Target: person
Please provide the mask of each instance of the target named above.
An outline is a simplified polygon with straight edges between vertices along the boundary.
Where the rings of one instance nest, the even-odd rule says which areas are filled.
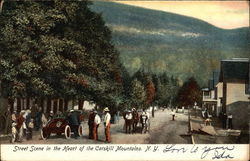
[[[94,139],[93,134],[94,121],[95,117],[94,110],[91,110],[88,118],[89,133],[89,139],[93,139],[93,137]]]
[[[74,138],[77,139],[79,137],[78,132],[78,128],[80,124],[79,116],[78,116],[77,112],[76,112],[72,109],[71,109],[69,114],[68,117],[69,123],[71,128],[74,133]]]
[[[129,133],[131,132],[132,120],[133,116],[131,111],[129,110],[128,110],[125,116],[125,119],[126,133],[130,132]]]
[[[229,113],[228,118],[227,116],[228,120],[228,129],[233,129],[232,120],[233,118],[232,113]]]
[[[43,111],[42,113],[42,108],[39,108],[39,110],[36,114],[35,117],[34,126],[35,124],[35,129],[37,132],[40,128],[42,124],[42,117]]]
[[[33,124],[32,126],[30,125],[34,123],[32,122],[33,120],[31,116],[31,112],[28,108],[28,110],[26,110],[25,115],[25,124],[26,136],[26,140],[28,140],[32,139],[32,134]]]
[[[42,113],[41,119],[42,127],[45,127],[47,125],[48,121],[44,113]]]
[[[142,133],[144,132],[145,134],[147,130],[148,132],[148,116],[146,111],[145,110],[144,108],[140,118],[142,126],[141,134]]]
[[[223,129],[226,129],[227,125],[227,114],[224,112],[222,115],[222,125]]]
[[[47,121],[48,119],[48,122],[52,120],[54,116],[53,110],[52,112],[51,110],[49,114]]]
[[[110,125],[111,116],[109,112],[109,108],[107,106],[104,110],[104,124],[105,130],[106,142],[110,143],[111,142],[110,129],[111,123]]]
[[[17,112],[18,111],[14,110],[11,116],[11,118],[12,122],[16,122],[17,116],[18,118]]]
[[[119,123],[120,117],[120,111],[118,109],[117,114],[117,123]]]
[[[184,109],[185,109],[183,105],[182,107],[182,113],[184,113]]]
[[[172,121],[176,120],[175,119],[175,113],[173,109],[171,113],[172,117]]]
[[[35,118],[36,114],[37,113],[39,109],[38,110],[38,105],[36,103],[34,104],[30,107],[31,111],[31,117],[34,118]]]
[[[94,114],[95,114],[93,128],[93,138],[94,140],[98,140],[98,129],[100,122],[101,124],[101,119],[96,110],[95,109]]]
[[[16,127],[16,128],[18,132],[18,137],[17,141],[22,142],[23,137],[24,133],[24,127],[25,129],[24,124],[25,120],[24,116],[25,112],[26,111],[22,110],[16,119],[17,124]]]

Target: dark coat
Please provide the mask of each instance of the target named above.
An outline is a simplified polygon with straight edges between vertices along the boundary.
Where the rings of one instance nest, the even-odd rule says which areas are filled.
[[[71,112],[68,117],[69,124],[72,125],[80,125],[79,114],[76,112]]]

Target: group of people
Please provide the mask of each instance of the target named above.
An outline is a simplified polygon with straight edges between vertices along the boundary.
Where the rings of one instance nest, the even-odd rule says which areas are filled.
[[[96,110],[91,110],[89,116],[88,120],[89,132],[89,139],[98,140],[98,128],[101,122],[101,119],[99,115]],[[111,116],[109,112],[109,108],[107,107],[103,109],[104,115],[104,120],[103,120],[105,131],[105,141],[109,143],[111,142],[110,128],[111,126]]]
[[[14,111],[11,116],[12,128],[11,127],[12,134],[12,138],[11,142],[13,142],[17,141],[21,142],[25,135],[27,140],[32,139],[32,131],[34,127],[34,120],[31,116],[31,111],[29,110],[23,110],[19,113],[15,111]]]
[[[14,142],[16,141],[21,143],[24,137],[28,140],[32,139],[32,134],[33,129],[37,131],[42,127],[45,126],[48,121],[52,116],[52,114],[51,113],[48,117],[48,119],[42,111],[42,109],[35,105],[32,107],[29,108],[31,109],[22,110],[19,112],[15,110],[13,112],[11,115],[11,124],[12,140],[10,141]]]
[[[131,129],[133,134],[134,133],[135,133],[137,129],[137,124],[140,122],[142,125],[141,133],[146,133],[147,130],[148,132],[149,125],[148,127],[149,123],[149,114],[144,108],[141,114],[140,116],[138,112],[135,108],[132,108],[132,110],[129,110],[125,111],[124,115],[123,115],[125,122],[124,126],[126,133],[131,133]]]

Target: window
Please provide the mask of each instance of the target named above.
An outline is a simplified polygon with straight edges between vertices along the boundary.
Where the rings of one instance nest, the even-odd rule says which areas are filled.
[[[209,91],[204,91],[204,96],[209,96],[210,95]]]

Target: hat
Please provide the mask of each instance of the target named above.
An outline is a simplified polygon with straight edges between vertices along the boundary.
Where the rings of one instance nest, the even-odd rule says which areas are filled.
[[[132,107],[132,111],[135,111],[137,109],[133,108]]]
[[[71,108],[70,112],[74,112],[73,108],[72,110]]]
[[[21,110],[20,113],[22,115],[26,114],[25,113],[25,110]]]
[[[97,111],[95,110],[92,112],[97,113]]]
[[[104,111],[105,112],[109,111],[109,108],[108,107],[104,108],[103,112]]]
[[[53,114],[53,111],[50,111],[51,114]]]
[[[131,113],[131,111],[129,110],[126,112]]]

